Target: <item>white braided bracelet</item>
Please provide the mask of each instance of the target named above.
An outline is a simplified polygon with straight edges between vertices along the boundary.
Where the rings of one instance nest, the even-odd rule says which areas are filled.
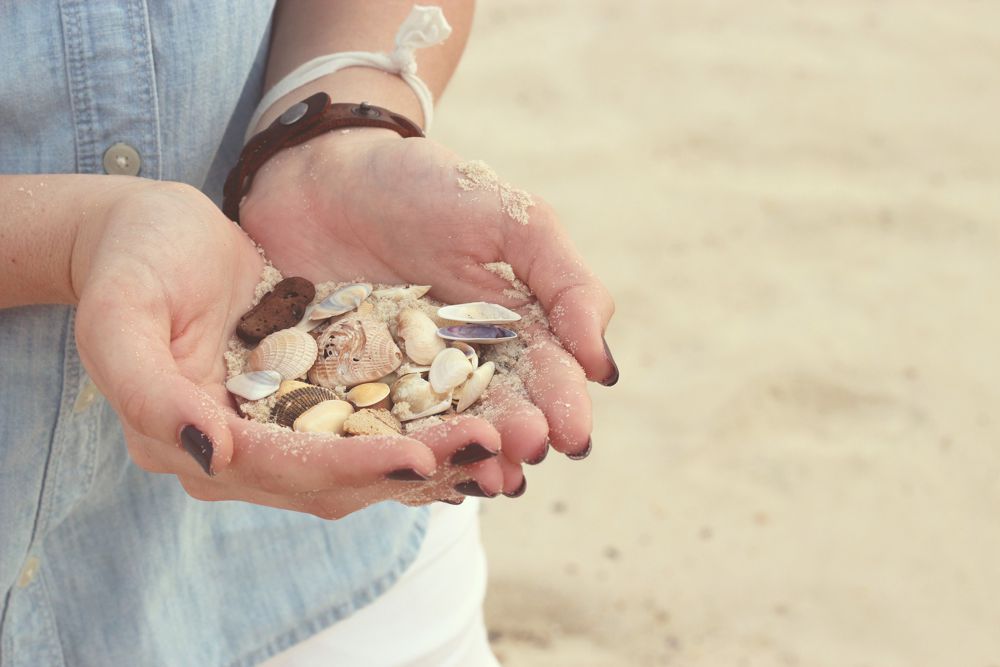
[[[296,89],[316,79],[348,67],[362,66],[375,68],[399,75],[417,95],[423,115],[425,132],[430,128],[433,115],[433,95],[427,86],[416,74],[415,50],[439,44],[448,38],[452,30],[439,6],[415,6],[400,27],[395,37],[396,48],[390,53],[356,51],[333,53],[313,59],[297,68],[272,87],[262,98],[250,121],[244,143],[248,140],[261,117],[275,102]]]

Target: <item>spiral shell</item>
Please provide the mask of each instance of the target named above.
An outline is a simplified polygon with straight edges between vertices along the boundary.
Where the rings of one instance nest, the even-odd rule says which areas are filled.
[[[430,365],[438,353],[445,349],[445,343],[437,334],[437,327],[431,318],[418,309],[412,308],[407,308],[400,311],[397,317],[397,333],[402,342],[407,357],[418,365]]]
[[[278,397],[271,412],[271,420],[278,424],[290,428],[299,416],[314,406],[324,401],[338,399],[337,395],[333,390],[323,387],[309,385],[294,389]]]
[[[386,325],[382,322],[366,318],[336,321],[320,334],[318,341],[319,357],[309,372],[309,381],[327,387],[345,386],[350,387],[358,384],[377,380],[398,368],[402,361],[402,353],[396,345]]]
[[[252,370],[275,370],[286,380],[291,380],[305,375],[316,360],[318,349],[315,339],[306,332],[293,328],[289,328],[271,334],[264,338],[248,357],[248,367]]]

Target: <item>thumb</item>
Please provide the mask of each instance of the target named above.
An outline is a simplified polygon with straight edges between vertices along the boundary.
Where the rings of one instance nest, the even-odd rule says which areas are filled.
[[[128,426],[154,440],[185,449],[209,475],[214,474],[228,466],[233,452],[232,438],[221,405],[204,389],[183,375],[170,350],[170,319],[165,299],[152,299],[143,304],[127,302],[120,291],[111,298],[84,293],[77,315],[76,336],[80,356],[88,372]],[[172,453],[164,450],[164,460],[173,459]]]

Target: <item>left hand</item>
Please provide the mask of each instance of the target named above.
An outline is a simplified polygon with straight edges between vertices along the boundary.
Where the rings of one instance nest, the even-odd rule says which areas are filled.
[[[591,408],[586,389],[586,378],[612,385],[618,374],[602,337],[614,309],[610,295],[583,262],[549,206],[536,200],[527,224],[518,223],[502,210],[499,194],[481,190],[464,191],[458,184],[460,157],[430,139],[403,139],[383,129],[352,129],[346,133],[335,131],[279,153],[260,170],[241,209],[241,223],[285,275],[300,275],[316,282],[362,279],[370,282],[432,284],[431,296],[448,303],[485,300],[516,308],[528,302],[513,295],[510,283],[483,267],[490,262],[507,262],[536,297],[547,314],[552,331],[539,327],[526,333],[529,363],[519,370],[532,402],[493,391],[492,399],[503,404],[492,424],[476,417],[460,416],[464,437],[502,443],[503,492],[511,495],[522,486],[521,462],[539,462],[550,441],[553,448],[577,459],[590,451]],[[429,429],[416,436],[436,451],[447,451],[448,429]]]

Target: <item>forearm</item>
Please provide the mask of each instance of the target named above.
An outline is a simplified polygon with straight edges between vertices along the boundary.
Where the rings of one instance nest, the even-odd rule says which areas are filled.
[[[275,11],[275,23],[264,89],[269,88],[298,66],[318,56],[341,51],[393,51],[396,31],[413,6],[412,0],[338,0],[281,0]],[[418,100],[405,82],[396,75],[365,67],[351,67],[305,85],[275,103],[262,117],[255,131],[262,129],[286,108],[315,92],[326,91],[335,102],[368,102],[391,109],[423,124],[423,119]],[[417,51],[418,74],[437,98],[442,93],[457,65],[468,37],[474,6],[473,0],[440,0],[434,4],[440,6],[453,29],[451,36],[442,44]]]
[[[73,303],[77,301],[80,261],[74,271],[74,252],[79,236],[91,236],[99,224],[106,206],[122,188],[132,187],[138,179],[117,176],[71,175],[0,175],[0,308],[32,304]]]

